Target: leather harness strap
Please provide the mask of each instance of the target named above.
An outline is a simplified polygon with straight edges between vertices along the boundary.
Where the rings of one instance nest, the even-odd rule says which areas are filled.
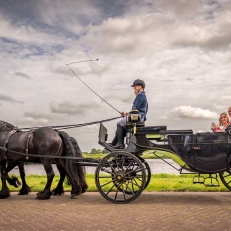
[[[29,135],[28,136],[27,140],[26,153],[26,158],[28,161],[29,157],[28,155],[29,151],[29,142],[33,132],[35,131],[33,130],[31,130]]]
[[[8,144],[10,137],[18,131],[16,128],[15,130],[11,130],[7,135],[6,139],[4,143],[4,147],[1,148],[1,149],[3,152],[3,156],[6,160],[6,154],[7,148],[6,148]]]
[[[2,148],[0,145],[0,151],[2,151],[3,157],[5,159],[7,159],[6,154],[6,153],[8,150],[7,148],[10,137],[17,132],[20,131],[16,126],[13,130],[9,131],[9,133],[8,133],[4,142],[4,144]],[[29,157],[28,155],[29,151],[29,142],[33,132],[35,131],[33,130],[31,130],[29,135],[28,136],[26,146],[26,158],[28,161]],[[0,120],[0,128],[3,128],[5,130],[6,126],[7,128],[6,124],[2,123],[1,122]],[[1,154],[0,156],[0,161],[1,159]]]

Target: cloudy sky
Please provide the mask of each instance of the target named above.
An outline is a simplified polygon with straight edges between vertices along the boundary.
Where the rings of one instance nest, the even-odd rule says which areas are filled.
[[[143,79],[146,83],[146,91],[149,103],[149,108],[147,125],[167,125],[169,129],[193,129],[195,133],[200,130],[209,131],[211,122],[217,122],[220,113],[227,110],[231,103],[230,87],[231,83],[231,1],[227,0],[125,0],[55,0],[51,1],[39,0],[0,0],[0,111],[1,119],[21,127],[72,124],[116,117],[118,113],[98,98],[76,78],[65,64],[90,59],[100,59],[96,62],[84,62],[71,65],[73,69],[86,83],[111,104],[120,111],[130,111],[134,96],[133,89],[129,86],[137,78]],[[89,151],[94,147],[100,148],[98,144],[98,125],[69,130],[69,134],[75,137],[83,151]],[[108,129],[110,140],[114,133],[116,120],[105,124]]]

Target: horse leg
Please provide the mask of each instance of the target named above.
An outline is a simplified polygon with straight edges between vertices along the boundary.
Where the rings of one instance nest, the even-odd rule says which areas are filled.
[[[58,183],[58,184],[55,189],[52,190],[52,194],[55,195],[60,195],[64,194],[63,182],[64,182],[66,175],[65,169],[60,165],[58,164],[56,165],[58,170],[60,174],[60,179]]]
[[[76,165],[76,166],[79,177],[81,183],[82,189],[81,193],[85,193],[87,191],[88,187],[85,177],[85,169],[82,165],[81,167],[77,162]]]
[[[50,190],[54,176],[55,176],[52,165],[52,162],[49,160],[45,159],[41,159],[42,162],[47,175],[47,182],[45,187],[43,191],[38,193],[37,195],[37,199],[49,199],[51,195],[52,194]]]
[[[17,162],[9,162],[7,163],[6,172],[6,179],[8,183],[16,188],[19,188],[17,187],[21,186],[21,184],[17,177],[16,176],[10,177],[9,177],[8,173],[16,166],[18,165]]]
[[[71,199],[73,199],[77,197],[77,196],[81,194],[82,190],[82,188],[79,182],[80,182],[77,170],[75,164],[75,162],[67,160],[63,161],[64,160],[58,160],[58,165],[59,165],[64,169],[70,183],[72,187],[71,194]]]
[[[22,163],[18,165],[19,170],[21,179],[22,179],[22,187],[19,191],[18,195],[28,195],[31,191],[29,187],[26,182],[25,177],[24,163]]]
[[[68,160],[65,161],[70,162],[66,164],[66,170],[68,174],[69,172],[68,177],[72,186],[71,195],[71,199],[75,199],[76,197],[82,193],[82,188],[80,180],[79,175],[76,168],[76,163]],[[72,171],[69,170],[72,169]],[[73,167],[70,167],[71,166]]]
[[[2,188],[0,192],[0,199],[4,199],[10,197],[10,192],[8,186],[7,188],[6,179],[7,174],[6,171],[6,162],[5,160],[1,162],[0,166],[1,174]]]

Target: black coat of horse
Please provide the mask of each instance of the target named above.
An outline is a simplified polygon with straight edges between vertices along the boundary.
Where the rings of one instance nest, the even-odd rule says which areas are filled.
[[[33,157],[28,158],[26,155],[17,154],[16,152],[22,153],[26,153],[26,149],[30,153],[46,156],[58,156],[81,157],[82,155],[77,143],[73,138],[69,137],[67,133],[63,132],[59,132],[48,127],[39,128],[31,131],[23,132],[19,130],[10,136],[8,143],[6,143],[7,140],[11,131],[17,129],[12,125],[2,121],[0,121],[0,147],[2,147],[0,153],[0,164],[2,187],[0,194],[0,200],[10,196],[10,192],[5,181],[12,183],[12,180],[8,176],[8,172],[12,170],[16,165],[20,166],[20,175],[22,179],[22,189],[19,194],[27,194],[29,189],[26,183],[24,168],[20,163],[27,162],[41,162],[43,165],[47,175],[47,182],[43,191],[37,194],[37,199],[49,199],[51,195],[51,186],[54,176],[54,172],[52,166],[53,158]],[[87,185],[85,179],[83,168],[76,166],[76,160],[72,159],[55,159],[60,175],[60,180],[57,186],[53,191],[54,194],[61,194],[63,191],[62,185],[66,175],[67,176],[72,186],[71,194],[71,198],[74,198],[87,190]],[[8,151],[3,151],[5,146]]]

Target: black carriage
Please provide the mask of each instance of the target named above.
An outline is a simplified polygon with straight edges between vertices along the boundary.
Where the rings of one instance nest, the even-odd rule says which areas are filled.
[[[218,175],[225,186],[231,191],[231,174],[230,170],[231,164],[231,128],[227,128],[226,132],[214,133],[206,132],[193,134],[193,130],[167,130],[167,126],[145,126],[144,122],[140,122],[138,118],[131,113],[126,125],[126,141],[127,147],[123,150],[117,150],[112,148],[107,142],[107,129],[100,123],[99,138],[99,144],[106,148],[110,153],[103,158],[98,164],[96,169],[95,180],[97,188],[101,195],[110,202],[117,203],[128,203],[139,197],[142,192],[149,184],[151,177],[151,171],[148,164],[141,156],[144,151],[151,150],[154,154],[158,156],[155,152],[157,150],[167,151],[168,156],[174,160],[180,167],[179,171],[186,170],[197,175],[193,179],[193,183],[198,183],[203,184],[208,187],[211,186],[219,186]]]

